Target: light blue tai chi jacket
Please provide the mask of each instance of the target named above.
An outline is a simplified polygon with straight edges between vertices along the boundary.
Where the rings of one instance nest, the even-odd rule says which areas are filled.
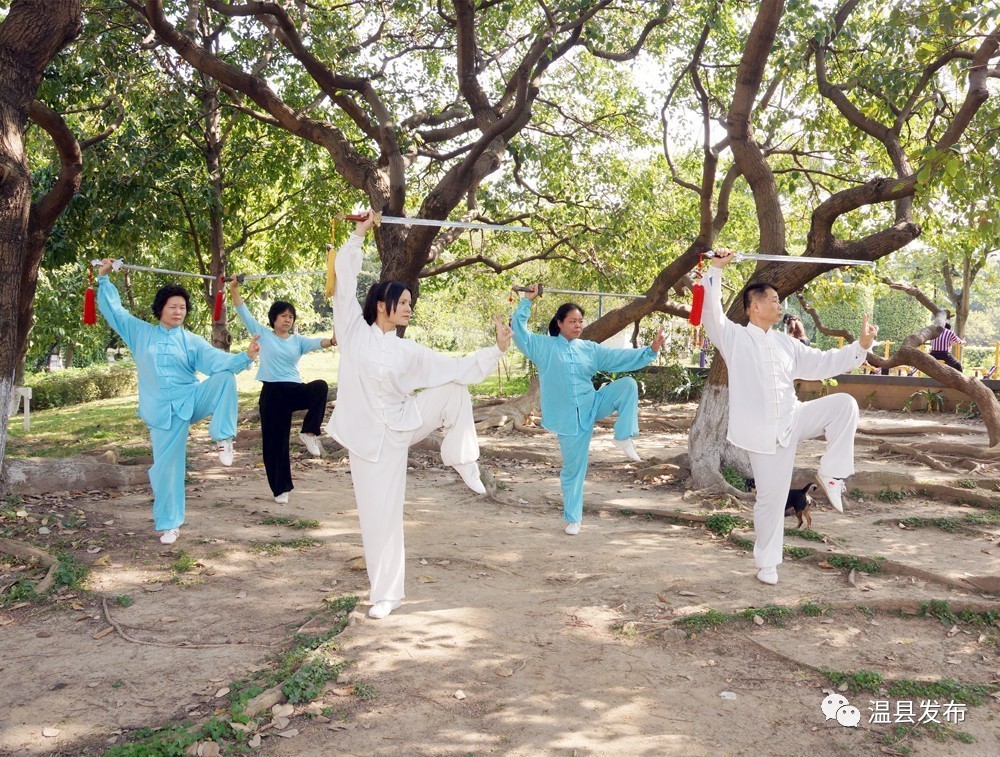
[[[152,324],[134,316],[123,308],[117,289],[107,275],[99,276],[98,304],[100,311],[109,324],[119,335],[132,353],[136,364],[139,391],[138,416],[152,429],[170,429],[172,416],[189,422],[193,415],[196,388],[200,385],[196,372],[208,375],[226,371],[238,373],[248,368],[253,362],[246,352],[231,354],[214,347],[205,339],[180,327],[167,329],[160,324]]]
[[[593,420],[592,414],[597,391],[593,388],[592,377],[599,372],[626,372],[640,369],[655,361],[656,354],[649,346],[639,349],[613,349],[589,340],[581,339],[567,340],[562,335],[554,336],[533,334],[527,328],[532,302],[523,297],[514,313],[512,321],[513,341],[520,351],[538,367],[541,391],[542,427],[557,434],[569,436],[592,432]]]
[[[302,355],[322,348],[322,341],[327,337],[305,337],[298,334],[289,334],[287,338],[280,337],[272,329],[263,327],[254,317],[245,303],[236,307],[236,311],[244,325],[252,335],[259,335],[260,343],[259,366],[256,379],[262,382],[280,382],[303,383],[300,376],[297,365]]]

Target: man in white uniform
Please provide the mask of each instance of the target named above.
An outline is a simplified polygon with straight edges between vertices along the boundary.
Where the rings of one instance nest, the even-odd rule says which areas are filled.
[[[843,480],[854,472],[854,439],[859,413],[856,401],[848,394],[832,394],[803,404],[796,399],[794,379],[821,380],[859,368],[879,331],[865,313],[860,340],[837,350],[822,351],[812,348],[771,327],[782,320],[782,309],[777,290],[769,284],[750,285],[743,293],[743,304],[750,323],[745,327],[726,319],[721,302],[722,269],[734,259],[731,251],[716,251],[703,283],[706,287],[704,325],[706,334],[726,361],[729,378],[729,419],[727,440],[748,452],[756,484],[754,556],[760,582],[777,584],[777,565],[782,562],[784,512],[799,441],[820,436],[827,438],[827,449],[820,461],[817,480],[833,507],[843,513],[842,491],[847,490]]]

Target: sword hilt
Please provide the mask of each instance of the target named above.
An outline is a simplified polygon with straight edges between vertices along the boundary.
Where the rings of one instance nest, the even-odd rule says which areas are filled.
[[[530,293],[533,291],[531,287],[525,286],[512,286],[512,291]],[[539,283],[537,287],[536,295],[542,296],[544,292],[543,285]]]
[[[360,222],[366,220],[369,215],[366,213],[355,213],[351,214],[346,214],[336,217],[340,220]],[[381,212],[374,212],[374,226],[380,226],[382,214]]]

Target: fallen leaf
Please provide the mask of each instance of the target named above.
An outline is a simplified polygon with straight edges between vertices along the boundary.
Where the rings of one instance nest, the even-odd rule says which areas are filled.
[[[87,553],[92,554],[96,554],[102,551],[102,547],[96,546],[91,546],[86,549]]]
[[[433,583],[437,583],[436,579],[426,575],[416,576],[416,580],[420,583],[426,584]]]
[[[503,666],[499,666],[494,669],[494,673],[498,676],[503,677],[509,677],[513,675],[513,670],[509,668]]]
[[[104,566],[110,564],[110,555],[105,554],[93,562],[93,566]]]
[[[44,535],[51,533],[51,531],[48,527],[44,526],[43,526],[38,529],[38,533]]]
[[[737,695],[735,692],[727,691],[721,691],[720,694],[720,698],[727,700],[737,700]]]
[[[247,592],[244,590],[242,590],[236,594],[235,597],[239,599],[245,598],[247,596]]]
[[[51,632],[45,631],[40,631],[36,633],[36,637],[39,638],[48,638],[52,636]]]
[[[53,727],[45,727],[42,731],[42,736],[48,738],[52,738],[58,736],[61,732],[61,730]]]
[[[115,630],[110,625],[102,630],[94,634],[91,638],[95,640],[100,639],[109,634]]]
[[[103,521],[103,525],[108,526],[110,526],[114,524],[114,520]]]
[[[695,597],[698,595],[694,592],[686,590],[683,590],[678,592],[679,597],[680,596],[689,597]]]
[[[27,511],[23,509],[20,509],[16,511],[16,516],[22,518],[27,516],[28,515]]]
[[[663,594],[659,593],[657,593],[656,598],[661,602],[665,604],[670,604],[670,600],[666,598]]]
[[[443,560],[437,561],[436,564],[440,566],[446,566],[450,565],[450,560],[444,559]]]
[[[294,705],[287,703],[281,703],[273,706],[272,711],[273,716],[277,718],[282,717],[290,717],[294,711]]]
[[[363,556],[359,556],[349,560],[349,569],[355,571],[362,571],[366,570],[366,565],[365,560]]]
[[[461,690],[457,690],[453,695],[456,700],[462,700],[466,699],[466,697],[465,693]],[[1000,694],[1000,692],[997,693]]]
[[[274,727],[278,730],[282,730],[288,727],[290,720],[288,717],[275,717],[273,721]]]
[[[419,564],[423,565],[427,565],[429,564],[427,560],[425,558],[421,558],[419,562]]]
[[[215,698],[220,698],[227,695],[230,691],[230,687],[221,687],[214,695]]]
[[[765,621],[762,617],[758,615],[754,615],[753,620],[754,624],[760,626],[764,625]]]
[[[197,753],[198,757],[218,757],[221,753],[219,745],[213,741],[207,741],[205,742],[199,742],[197,749]]]
[[[260,747],[262,740],[260,734],[255,734],[248,742],[248,747],[255,749]]]
[[[349,687],[344,687],[340,688],[335,688],[329,691],[336,696],[343,697],[350,696],[353,692],[353,688]]]
[[[298,735],[299,731],[296,729],[291,729],[287,731],[278,732],[277,735],[284,738],[292,738]]]
[[[153,584],[149,584],[144,587],[145,591],[150,592],[157,592],[163,590],[163,585],[160,583],[155,583]]]
[[[847,579],[848,584],[853,587],[857,588],[857,580],[856,582],[857,570],[853,567],[849,572]]]
[[[961,664],[962,660],[955,658],[948,658],[944,661],[948,664],[956,665]]]
[[[949,638],[953,637],[959,633],[959,629],[957,625],[953,625],[952,628],[947,631],[946,636]]]

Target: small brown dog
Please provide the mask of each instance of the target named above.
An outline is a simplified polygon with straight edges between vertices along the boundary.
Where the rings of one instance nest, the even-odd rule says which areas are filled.
[[[798,518],[798,522],[795,528],[801,528],[805,519],[807,529],[811,529],[811,517],[810,510],[813,504],[813,500],[810,493],[818,488],[817,483],[810,483],[799,489],[791,489],[786,500],[785,517],[795,514]]]

